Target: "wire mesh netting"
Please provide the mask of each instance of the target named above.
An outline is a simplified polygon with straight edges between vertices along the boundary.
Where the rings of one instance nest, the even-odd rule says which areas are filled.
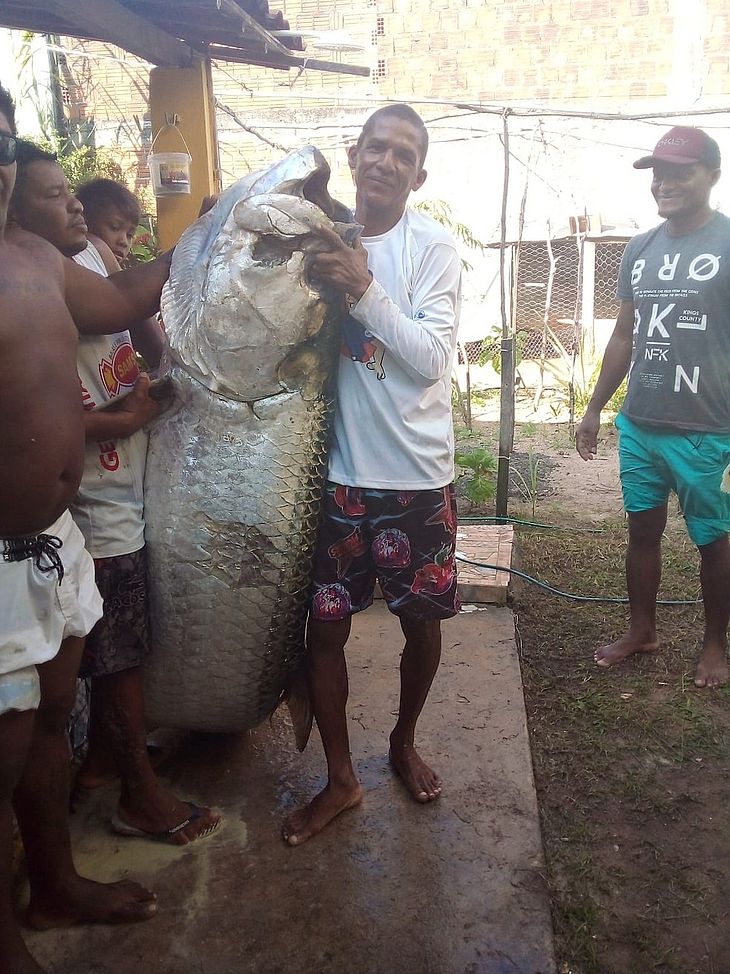
[[[594,318],[614,318],[618,311],[618,301],[616,297],[616,287],[621,259],[626,245],[626,240],[600,242],[596,247],[595,253],[594,286]]]
[[[554,240],[530,241],[512,246],[516,277],[513,318],[519,351],[521,359],[535,360],[560,358],[563,350],[572,355],[581,336],[582,329],[591,325],[586,316],[591,309],[591,319],[613,319],[619,310],[616,292],[620,262],[627,240],[596,240],[587,248],[579,236]],[[500,350],[500,337],[490,337],[462,343],[459,352],[459,364],[482,364],[494,360]]]

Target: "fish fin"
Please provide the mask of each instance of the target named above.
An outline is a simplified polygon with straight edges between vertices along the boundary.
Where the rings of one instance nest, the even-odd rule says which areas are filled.
[[[297,748],[301,753],[305,750],[310,736],[313,723],[313,714],[306,676],[306,661],[297,670],[283,696],[283,701],[287,706],[291,719]]]

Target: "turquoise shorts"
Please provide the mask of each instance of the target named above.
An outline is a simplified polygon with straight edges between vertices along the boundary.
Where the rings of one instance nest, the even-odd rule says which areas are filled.
[[[625,509],[630,514],[665,506],[671,491],[677,493],[690,537],[697,546],[708,545],[730,532],[730,494],[721,491],[723,473],[730,462],[730,435],[705,432],[683,431],[669,431],[655,427],[638,425],[620,413],[616,418],[619,440],[620,475]]]

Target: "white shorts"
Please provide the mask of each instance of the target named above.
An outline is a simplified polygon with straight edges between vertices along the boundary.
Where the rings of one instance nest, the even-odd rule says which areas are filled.
[[[62,543],[57,552],[63,571],[63,578],[45,555],[38,559],[32,556],[19,560],[6,560],[7,545],[0,539],[0,714],[12,710],[24,710],[36,708],[40,699],[38,679],[35,667],[54,658],[58,653],[62,640],[69,636],[86,636],[102,614],[103,604],[94,580],[95,573],[93,560],[85,548],[82,535],[67,510],[56,522],[42,533],[58,539]]]

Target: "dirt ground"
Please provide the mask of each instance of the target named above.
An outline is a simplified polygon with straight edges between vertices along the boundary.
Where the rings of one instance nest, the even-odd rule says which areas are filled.
[[[730,688],[702,692],[691,683],[702,632],[701,606],[693,605],[659,607],[660,653],[602,671],[592,661],[593,648],[618,636],[626,626],[626,605],[571,602],[520,581],[512,589],[551,896],[559,971],[563,974],[722,974],[730,973]],[[590,595],[625,597],[623,567],[625,528],[618,477],[615,434],[611,426],[603,427],[598,460],[586,465],[575,453],[567,425],[525,423],[517,426],[510,515],[555,525],[563,530],[517,528],[518,568],[565,591]],[[695,599],[699,593],[697,552],[686,537],[680,514],[672,510],[664,543],[664,572],[660,598]],[[496,443],[497,425],[475,422],[475,434],[460,431],[460,446]],[[461,513],[479,512],[462,499]]]

